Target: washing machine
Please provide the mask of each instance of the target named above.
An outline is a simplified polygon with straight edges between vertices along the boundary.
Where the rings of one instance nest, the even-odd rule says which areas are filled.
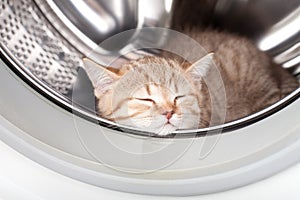
[[[208,1],[144,0],[112,1],[96,0],[0,0],[0,42],[1,46],[0,77],[0,198],[5,199],[107,199],[168,199],[172,198],[201,199],[298,199],[300,195],[299,187],[300,183],[300,87],[273,105],[249,116],[232,122],[201,129],[175,131],[171,136],[161,137],[148,132],[120,125],[98,117],[94,112],[95,100],[92,86],[83,68],[82,58],[86,56],[98,62],[109,63],[117,56],[126,61],[137,57],[156,53],[156,48],[164,47],[164,38],[179,33],[169,29],[175,21],[186,21],[193,24],[204,25],[209,24],[242,34],[250,38],[259,49],[266,52],[279,64],[299,79],[300,67],[300,1],[260,0],[218,0]],[[197,18],[189,17],[188,13],[198,9],[202,11]],[[148,47],[148,51],[140,50],[130,53],[132,49],[138,49],[139,45]]]

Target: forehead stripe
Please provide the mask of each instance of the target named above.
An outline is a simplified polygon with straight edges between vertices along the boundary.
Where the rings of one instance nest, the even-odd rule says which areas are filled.
[[[151,92],[149,84],[147,84],[145,85],[147,93],[150,97],[151,93]]]

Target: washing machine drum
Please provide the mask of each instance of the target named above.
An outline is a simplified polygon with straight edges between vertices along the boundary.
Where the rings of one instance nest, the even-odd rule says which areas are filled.
[[[272,175],[298,161],[300,149],[300,111],[299,89],[273,105],[249,116],[232,122],[204,129],[176,131],[170,137],[160,137],[145,130],[137,130],[108,121],[95,115],[95,100],[92,86],[83,68],[82,57],[88,57],[97,62],[107,64],[114,62],[117,57],[124,61],[158,53],[158,49],[163,49],[167,38],[171,35],[181,38],[180,33],[167,29],[176,21],[186,21],[195,25],[210,23],[214,26],[241,33],[249,37],[262,51],[266,51],[274,60],[296,76],[299,72],[300,54],[300,9],[298,0],[293,0],[283,6],[280,0],[271,1],[230,1],[216,0],[206,4],[190,1],[155,0],[149,1],[113,1],[92,0],[88,1],[30,0],[0,0],[0,42],[1,46],[0,77],[0,133],[1,140],[35,161],[62,174],[97,186],[129,192],[166,195],[189,195],[216,192],[244,185]],[[188,7],[192,10],[203,9],[199,17],[188,17],[187,13]]]

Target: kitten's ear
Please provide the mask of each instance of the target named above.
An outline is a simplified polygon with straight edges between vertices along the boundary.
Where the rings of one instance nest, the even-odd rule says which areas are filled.
[[[210,69],[213,65],[213,57],[214,53],[210,53],[208,54],[196,62],[191,65],[186,71],[186,73],[187,73],[196,81],[200,80],[207,75]]]
[[[98,64],[91,60],[87,58],[83,58],[83,64],[88,76],[90,79],[94,87],[96,96],[103,94],[114,82],[114,81],[118,80],[119,76],[116,74],[110,71],[103,66]]]

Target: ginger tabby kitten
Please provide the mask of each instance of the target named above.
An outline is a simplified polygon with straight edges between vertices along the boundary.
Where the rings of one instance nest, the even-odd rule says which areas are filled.
[[[203,58],[194,63],[183,62],[174,57],[160,56],[146,57],[131,61],[125,64],[117,71],[112,71],[105,66],[101,66],[86,58],[83,60],[86,71],[94,87],[94,92],[97,99],[97,110],[99,116],[121,124],[162,135],[166,135],[178,129],[192,129],[209,127],[211,118],[211,102],[208,89],[204,81],[210,72],[211,66],[215,63],[221,75],[226,95],[226,112],[225,123],[247,116],[273,104],[299,87],[298,80],[281,67],[273,63],[265,53],[261,52],[247,39],[233,34],[208,30],[206,31],[191,30],[184,32],[201,44],[209,54],[203,56]],[[189,49],[189,51],[197,51],[197,49]]]

